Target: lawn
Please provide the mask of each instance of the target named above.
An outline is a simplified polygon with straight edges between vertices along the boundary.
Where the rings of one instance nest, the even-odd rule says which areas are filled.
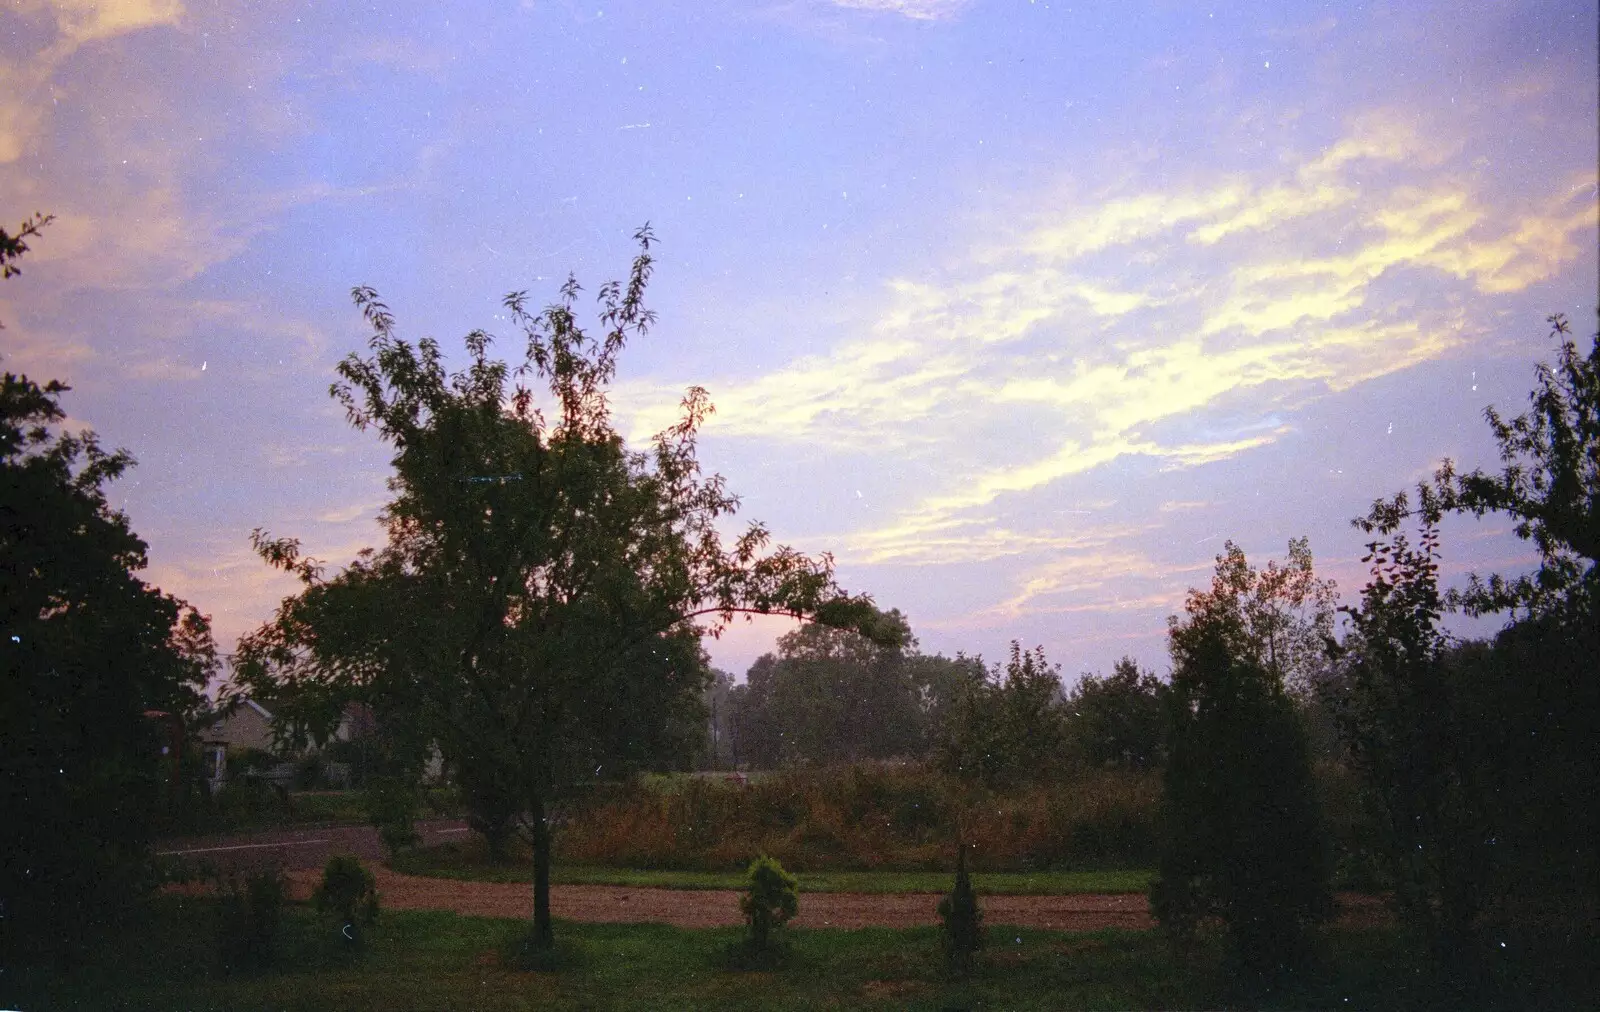
[[[981,893],[993,895],[1056,895],[1145,892],[1155,872],[1146,869],[975,873],[974,883]],[[389,864],[394,870],[410,874],[475,881],[532,882],[532,865],[526,861],[488,862],[477,841],[455,842],[400,853]],[[556,862],[550,875],[553,884],[589,884],[686,889],[738,889],[744,886],[744,871],[717,872],[629,869],[588,866],[569,866]],[[946,893],[951,887],[954,872],[890,871],[828,871],[811,873],[796,870],[803,892],[904,893]]]
[[[0,977],[0,1005],[21,1008],[231,1009],[748,1009],[952,1009],[1188,1008],[1240,1004],[1302,1008],[1387,1008],[1407,1004],[1408,980],[1393,937],[1381,932],[1343,933],[1333,938],[1328,967],[1288,992],[1249,998],[1230,992],[1210,949],[1191,967],[1174,960],[1155,932],[993,932],[972,981],[953,984],[942,975],[936,929],[798,930],[791,933],[788,958],[776,968],[755,972],[729,969],[726,953],[740,929],[690,931],[658,925],[557,924],[559,950],[540,972],[517,969],[521,921],[468,918],[440,912],[384,913],[368,949],[353,958],[332,948],[333,928],[303,904],[287,908],[274,968],[225,976],[217,967],[213,900],[167,896],[158,899],[149,922],[94,950],[92,959],[60,974],[26,970]]]

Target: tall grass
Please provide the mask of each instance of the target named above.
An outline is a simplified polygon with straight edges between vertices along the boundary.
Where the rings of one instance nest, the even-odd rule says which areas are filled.
[[[958,836],[971,846],[975,866],[988,871],[1072,870],[1149,865],[1155,858],[1160,784],[1156,774],[1086,772],[1072,779],[1001,795],[972,790],[955,779],[915,766],[858,765],[848,767],[787,771],[740,784],[698,777],[618,788],[571,813],[556,841],[558,859],[579,864],[658,869],[724,871],[743,867],[753,854],[766,853],[787,865],[814,871],[842,869],[936,870],[948,868]]]

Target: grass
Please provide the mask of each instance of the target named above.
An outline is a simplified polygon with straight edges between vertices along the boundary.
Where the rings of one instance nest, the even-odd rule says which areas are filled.
[[[980,893],[992,895],[1057,895],[1146,892],[1154,873],[1148,869],[1085,871],[999,872],[974,874],[973,880]],[[389,862],[394,870],[410,874],[461,880],[523,883],[532,881],[532,865],[522,860],[498,864],[487,861],[476,842],[452,842],[402,853]],[[682,889],[738,889],[744,886],[744,871],[715,872],[571,866],[557,862],[552,869],[552,883],[612,885]],[[954,872],[884,871],[851,871],[795,872],[804,892],[901,893],[944,893],[950,889]]]
[[[558,950],[532,973],[518,968],[517,957],[526,922],[463,917],[441,911],[383,913],[368,949],[351,957],[326,944],[330,928],[303,904],[288,907],[274,969],[225,976],[215,967],[214,900],[162,896],[148,919],[61,973],[25,969],[0,976],[0,1006],[21,1008],[232,1009],[716,1009],[1022,1009],[1219,1007],[1382,1008],[1413,1006],[1430,996],[1419,992],[1394,936],[1380,931],[1333,935],[1326,966],[1288,991],[1243,996],[1231,991],[1212,946],[1190,964],[1175,959],[1155,932],[993,931],[970,981],[950,982],[942,973],[936,929],[790,930],[788,952],[774,967],[756,972],[731,970],[728,955],[741,936],[738,928],[694,932],[665,926],[557,923]]]

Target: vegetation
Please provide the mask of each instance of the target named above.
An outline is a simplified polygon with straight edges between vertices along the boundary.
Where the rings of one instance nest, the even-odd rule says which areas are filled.
[[[751,953],[766,953],[774,944],[773,932],[781,928],[798,913],[798,882],[775,859],[762,855],[752,862],[747,872],[744,891],[739,902],[740,910],[745,919],[748,931],[747,940]]]
[[[974,791],[957,778],[917,766],[862,766],[786,771],[740,784],[689,778],[663,789],[634,785],[612,790],[568,811],[555,844],[564,862],[622,867],[723,871],[741,867],[749,853],[769,853],[790,866],[814,871],[860,869],[944,870],[958,835],[972,847],[976,866],[984,871],[1150,867],[1156,852],[1159,782],[1155,775],[1102,771],[1000,793]]]
[[[1231,541],[1219,557],[1211,591],[1190,591],[1184,619],[1173,618],[1170,633],[1173,662],[1171,757],[1164,776],[1165,827],[1159,878],[1151,887],[1152,909],[1180,948],[1189,945],[1201,921],[1215,915],[1226,925],[1232,956],[1251,977],[1268,978],[1304,969],[1311,953],[1311,929],[1331,912],[1329,852],[1323,831],[1304,733],[1284,681],[1292,673],[1308,673],[1321,647],[1310,635],[1331,625],[1331,587],[1314,577],[1310,552],[1303,541],[1290,543],[1290,565],[1255,571]]]
[[[319,911],[333,918],[340,938],[348,945],[360,945],[376,920],[379,900],[373,875],[355,855],[344,854],[331,857],[325,867],[322,880],[312,900]]]
[[[1143,868],[1072,872],[984,872],[980,880],[986,895],[1056,895],[1145,893],[1154,873]],[[492,863],[478,841],[460,841],[409,852],[388,863],[394,870],[408,874],[472,881],[531,882],[532,870],[527,859]],[[746,883],[744,871],[683,871],[585,866],[560,863],[552,868],[553,885],[609,885],[686,890],[738,890]],[[948,871],[810,871],[797,869],[794,874],[803,892],[842,892],[868,894],[939,894],[949,887]]]
[[[60,403],[69,388],[56,380],[41,384],[8,371],[0,382],[0,644],[0,844],[0,951],[72,951],[84,937],[84,926],[113,917],[152,885],[149,840],[164,814],[190,801],[181,764],[183,721],[199,707],[199,690],[218,667],[208,621],[187,604],[146,584],[137,574],[147,566],[147,545],[132,531],[127,516],[112,507],[105,488],[134,464],[130,453],[104,451],[92,431],[69,434],[56,428],[68,418]],[[29,238],[48,220],[35,217],[13,236],[0,231],[0,263],[9,278]]]
[[[1058,669],[1049,665],[1041,648],[1026,652],[1014,641],[1005,672],[979,669],[958,680],[935,744],[934,761],[938,768],[969,783],[991,790],[1014,788],[1023,784],[1046,781],[1060,772],[1066,749],[1066,729]]]
[[[1141,670],[1130,656],[1118,661],[1109,676],[1084,675],[1073,688],[1065,703],[1070,749],[1082,764],[1094,768],[1143,770],[1159,768],[1167,760],[1169,723],[1169,686],[1150,672]]]
[[[241,640],[236,675],[240,689],[289,700],[285,714],[324,738],[345,700],[361,698],[393,738],[396,784],[416,783],[427,748],[437,742],[480,826],[495,835],[509,817],[528,835],[534,855],[534,946],[549,947],[550,807],[600,776],[654,763],[685,750],[673,731],[698,723],[697,702],[707,677],[699,619],[729,622],[736,611],[787,614],[852,628],[892,646],[901,628],[882,621],[869,599],[842,594],[832,579],[831,559],[812,559],[784,547],[767,553],[768,532],[756,523],[725,549],[717,524],[738,506],[719,476],[702,477],[696,454],[696,433],[712,409],[703,389],[690,389],[680,422],[657,436],[650,455],[629,450],[611,424],[605,393],[625,343],[645,333],[655,318],[642,304],[653,261],[646,227],[627,283],[601,286],[599,298],[603,337],[591,338],[576,323],[577,282],[568,280],[559,303],[531,314],[523,292],[506,297],[506,310],[527,338],[525,359],[515,370],[489,357],[490,336],[478,330],[465,339],[469,368],[447,376],[438,344],[426,339],[414,346],[396,335],[393,316],[370,288],[353,292],[373,331],[370,358],[353,355],[341,363],[333,392],[357,428],[373,427],[394,449],[393,499],[383,511],[389,542],[327,581],[292,539],[254,538],[264,560],[299,577],[304,590],[283,604],[275,620]],[[555,415],[549,422],[523,376],[543,381]]]
[[[352,423],[394,446],[386,541],[331,579],[290,540],[255,532],[256,551],[303,584],[271,621],[240,642],[234,690],[274,701],[285,740],[325,741],[350,701],[369,706],[373,734],[300,763],[301,786],[322,782],[325,758],[351,763],[367,815],[403,869],[534,882],[532,932],[444,915],[398,914],[383,938],[367,937],[378,907],[373,875],[351,856],[330,860],[311,912],[288,904],[279,872],[225,878],[214,898],[141,901],[155,880],[152,834],[349,817],[349,796],[289,795],[243,781],[201,804],[195,746],[183,732],[205,713],[198,691],[219,668],[206,618],[140,580],[147,549],[105,493],[133,458],[60,429],[66,385],[5,373],[0,403],[0,840],[1,1002],[69,1006],[117,996],[131,1006],[429,1005],[564,1004],[879,1006],[1285,1003],[1592,1005],[1600,825],[1600,568],[1600,333],[1586,357],[1556,316],[1557,364],[1539,367],[1527,414],[1486,413],[1504,468],[1459,474],[1448,460],[1414,491],[1377,501],[1364,519],[1371,576],[1337,640],[1333,584],[1315,577],[1308,543],[1291,540],[1288,563],[1255,570],[1232,542],[1170,625],[1171,683],[1126,660],[1066,692],[1042,650],[1013,645],[1005,667],[919,654],[907,620],[835,585],[831,559],[775,548],[759,523],[725,547],[718,530],[738,501],[699,466],[695,440],[712,406],[698,387],[648,454],[630,450],[611,424],[605,396],[623,346],[648,331],[649,229],[627,280],[599,290],[601,338],[578,327],[574,280],[539,314],[516,292],[504,304],[528,343],[517,368],[491,358],[486,333],[467,335],[468,368],[448,375],[436,342],[406,343],[373,290],[353,292],[373,331],[369,357],[350,355],[333,390]],[[746,952],[764,954],[797,910],[798,866],[811,889],[930,890],[949,846],[958,845],[957,879],[934,932],[793,932],[793,957],[744,977],[724,973],[713,953],[728,933],[582,926],[556,951],[548,899],[551,879],[727,888],[745,856]],[[1143,936],[1010,932],[986,949],[968,856],[992,893],[1147,887],[1174,953]],[[1541,557],[1537,572],[1440,588],[1441,522],[1451,514],[1505,514]],[[744,612],[809,618],[739,684],[709,669],[698,640]],[[437,749],[481,840],[412,852],[424,765]],[[1404,934],[1325,932],[1335,860],[1344,880],[1389,892]],[[778,768],[753,782],[626,780],[629,773],[689,765]],[[1509,618],[1491,642],[1459,642],[1439,626],[1448,610]],[[0,276],[9,277],[48,216],[0,233]],[[371,972],[324,959],[330,917],[342,938],[371,946]],[[534,980],[506,972],[517,935],[532,941]],[[934,972],[939,944],[959,986]]]
[[[1492,407],[1485,412],[1506,465],[1500,474],[1457,473],[1449,460],[1418,490],[1415,510],[1405,492],[1377,503],[1355,526],[1379,538],[1368,545],[1372,576],[1358,608],[1347,609],[1355,629],[1339,651],[1340,667],[1323,691],[1339,711],[1351,763],[1360,772],[1375,825],[1378,852],[1399,912],[1440,977],[1472,990],[1489,965],[1506,958],[1507,940],[1547,931],[1570,938],[1590,937],[1600,906],[1590,885],[1600,876],[1593,840],[1600,831],[1600,770],[1594,743],[1600,736],[1600,683],[1592,676],[1600,638],[1600,363],[1600,334],[1586,357],[1580,355],[1564,318],[1550,319],[1560,348],[1556,367],[1539,366],[1529,412],[1506,422]],[[1534,543],[1542,560],[1536,573],[1513,579],[1473,576],[1465,591],[1442,593],[1438,585],[1439,523],[1449,513],[1491,514],[1510,515],[1519,536]],[[1457,643],[1437,628],[1442,612],[1454,606],[1477,615],[1508,611],[1513,621],[1488,644]],[[1420,528],[1415,548],[1402,530],[1409,520]]]
[[[217,882],[216,929],[220,966],[224,974],[267,967],[275,963],[287,888],[281,872],[274,868],[243,875],[222,876]]]
[[[764,973],[729,972],[723,953],[741,937],[742,927],[697,932],[658,925],[563,923],[564,966],[536,973],[518,971],[513,950],[528,928],[524,921],[461,917],[445,912],[402,911],[385,914],[385,928],[356,963],[325,945],[323,922],[307,907],[290,904],[284,911],[274,969],[222,975],[206,938],[216,900],[163,896],[140,931],[94,951],[69,974],[27,970],[0,978],[0,1004],[18,1008],[83,1008],[103,1006],[108,995],[127,1009],[309,1010],[342,1008],[517,1009],[639,1008],[644,1009],[939,1009],[1201,1008],[1236,1007],[1425,1009],[1446,997],[1415,978],[1409,955],[1387,931],[1332,933],[1323,965],[1280,994],[1247,999],[1214,966],[1215,942],[1202,937],[1194,964],[1176,960],[1153,933],[1109,931],[1081,934],[1008,928],[980,954],[967,981],[951,981],[942,968],[938,929],[790,930],[788,959]],[[1499,966],[1492,986],[1477,996],[1478,1008],[1585,1007],[1582,968],[1548,962],[1523,975]]]
[[[939,902],[938,911],[941,922],[941,942],[948,967],[955,976],[964,978],[970,973],[975,956],[982,949],[985,938],[983,915],[967,871],[966,848],[958,845],[956,876],[952,891]]]

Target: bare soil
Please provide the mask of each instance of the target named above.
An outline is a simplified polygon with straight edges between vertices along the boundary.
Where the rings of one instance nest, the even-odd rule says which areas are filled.
[[[657,922],[690,929],[741,924],[736,892],[724,890],[683,890],[592,885],[555,885],[551,887],[552,916],[579,921],[624,923]],[[1147,929],[1154,926],[1145,896],[1138,894],[1054,896],[991,896],[983,898],[985,921],[990,924],[1078,931],[1108,928]],[[531,915],[532,897],[529,884],[474,882],[403,875],[379,866],[374,869],[384,909],[441,909],[474,916],[525,918]],[[908,927],[937,924],[938,894],[900,894],[804,893],[794,925],[805,927]],[[1351,926],[1375,923],[1385,917],[1381,903],[1370,896],[1340,895],[1340,923]],[[293,898],[308,899],[321,873],[308,869],[288,871]]]
[[[516,918],[531,917],[532,896],[530,884],[475,882],[404,875],[381,865],[383,849],[371,827],[341,826],[249,833],[229,837],[167,841],[157,849],[164,854],[207,863],[224,871],[248,871],[268,867],[285,868],[293,899],[308,899],[320,879],[322,867],[330,853],[355,853],[367,861],[375,873],[384,909],[446,909],[465,915]],[[688,890],[592,885],[553,885],[550,892],[553,916],[578,921],[625,923],[657,922],[690,929],[741,924],[736,892],[728,890]],[[986,896],[981,899],[987,924],[1083,931],[1107,928],[1148,929],[1155,926],[1144,894],[1086,894],[1065,896]],[[856,928],[872,926],[898,928],[937,924],[938,894],[866,894],[803,892],[796,926]],[[1389,917],[1380,899],[1356,894],[1339,894],[1339,924],[1350,927],[1383,924]],[[426,844],[457,838],[469,830],[457,819],[417,824]],[[207,891],[209,887],[199,882],[168,888],[193,894]]]

